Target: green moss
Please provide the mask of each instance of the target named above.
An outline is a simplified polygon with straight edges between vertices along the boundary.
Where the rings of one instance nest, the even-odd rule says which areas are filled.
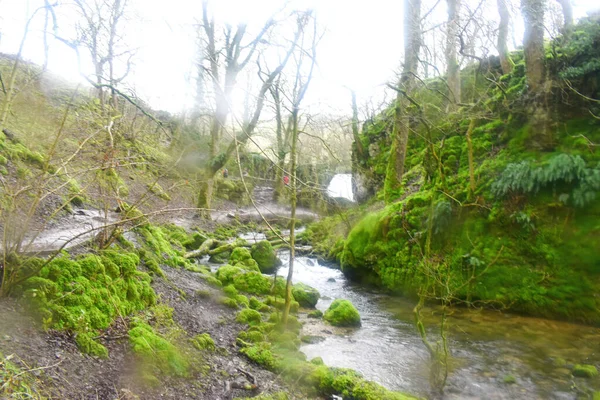
[[[503,383],[508,384],[515,384],[516,382],[516,378],[512,375],[508,374],[503,377]]]
[[[316,357],[310,360],[311,365],[312,364],[317,365],[324,365],[324,362],[322,358],[320,357]]]
[[[228,307],[236,309],[238,308],[238,304],[235,298],[222,298],[220,302]]]
[[[332,302],[332,303],[324,315],[324,319],[335,326],[360,326],[361,322],[359,313],[349,300],[337,299]]]
[[[239,305],[243,307],[249,307],[249,298],[243,295],[239,294],[235,296],[236,301],[238,304]]]
[[[238,292],[236,288],[231,284],[229,285],[224,287],[223,290],[223,291],[228,297],[235,298],[236,295],[237,297]]]
[[[323,317],[323,312],[319,310],[316,310],[309,312],[307,316],[309,317],[307,318],[312,318],[319,319]]]
[[[237,266],[251,271],[261,272],[257,263],[253,258],[249,250],[243,247],[237,247],[233,249],[229,258],[229,264]]]
[[[130,343],[134,352],[138,354],[143,359],[146,366],[151,366],[156,370],[164,374],[169,375],[185,377],[189,375],[190,362],[175,345],[159,334],[155,332],[151,326],[145,323],[139,322],[128,333]]]
[[[598,371],[596,367],[592,365],[579,364],[575,364],[572,371],[573,376],[581,377],[586,378],[592,378],[598,376]]]
[[[251,249],[252,258],[256,261],[261,272],[266,273],[272,273],[281,265],[281,261],[278,258],[272,246],[268,241],[264,240],[254,244]]]
[[[267,277],[261,274],[260,272],[251,271],[244,273],[235,275],[233,278],[233,284],[238,290],[252,294],[269,294],[271,287],[271,280]]]
[[[239,267],[227,264],[222,266],[217,270],[216,274],[216,278],[223,284],[228,284],[233,282],[233,278],[238,274],[242,273],[242,269]]]
[[[211,296],[211,292],[208,290],[204,289],[200,289],[195,292],[196,296],[200,297],[201,298],[210,298]]]
[[[315,307],[320,297],[320,293],[315,289],[309,286],[302,283],[298,283],[293,286],[292,291],[294,298],[302,307],[313,308]]]
[[[205,333],[197,335],[192,339],[193,346],[197,349],[202,350],[214,351],[216,348],[214,340],[211,337],[209,333]]]
[[[262,342],[265,338],[264,334],[260,331],[254,330],[250,331],[241,331],[238,336],[241,339],[246,342],[255,343]]]
[[[75,340],[79,349],[84,353],[88,354],[102,358],[108,358],[108,351],[105,346],[104,346],[93,339],[93,335],[89,333],[81,333],[76,336]]]
[[[275,358],[271,350],[271,345],[266,342],[261,342],[241,349],[241,352],[247,356],[251,360],[264,367],[268,369],[274,369],[276,363]]]
[[[249,308],[245,308],[238,313],[236,317],[236,321],[241,323],[245,323],[250,325],[254,325],[259,324],[263,320],[261,314],[257,311]]]
[[[90,351],[98,355],[104,354],[106,348],[91,340],[99,330],[106,329],[117,317],[126,315],[156,304],[156,295],[150,285],[151,277],[147,274],[137,270],[140,261],[137,254],[121,251],[107,250],[95,255],[85,255],[73,259],[65,254],[54,259],[42,268],[37,276],[26,281],[21,288],[35,310],[48,328],[71,330],[77,333],[79,347],[84,351]]]

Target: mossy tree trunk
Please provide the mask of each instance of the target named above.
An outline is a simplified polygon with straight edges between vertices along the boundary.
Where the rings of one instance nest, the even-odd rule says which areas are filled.
[[[418,65],[418,57],[421,45],[420,9],[421,5],[421,0],[404,0],[404,63],[397,91],[394,116],[394,123],[392,137],[392,146],[385,177],[384,191],[385,201],[389,203],[400,188],[403,176],[410,129],[410,120],[407,109],[410,103],[407,98],[411,93],[413,88]]]

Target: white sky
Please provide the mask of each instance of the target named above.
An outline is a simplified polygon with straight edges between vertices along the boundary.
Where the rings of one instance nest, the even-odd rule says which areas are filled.
[[[393,79],[394,73],[400,63],[402,52],[402,0],[294,0],[304,8],[314,6],[321,24],[326,27],[326,33],[318,49],[318,68],[306,100],[310,107],[326,112],[349,113],[349,95],[345,86],[356,89],[360,103],[373,96],[380,97],[385,83]],[[194,84],[190,77],[195,73],[192,64],[195,54],[195,37],[193,24],[200,16],[201,0],[130,0],[132,4],[132,18],[127,22],[126,39],[132,47],[138,48],[133,71],[126,83],[155,108],[176,112],[192,104]],[[39,6],[42,0],[0,0],[0,52],[16,53],[27,14]],[[214,2],[216,18],[234,23],[239,20],[260,24],[282,0],[219,0]],[[73,81],[81,81],[75,56],[70,49],[56,41],[51,41],[49,69]],[[44,60],[41,41],[41,25],[44,17],[41,13],[25,47],[24,58],[40,63]],[[580,17],[597,4],[596,0],[574,0],[575,16]],[[73,17],[67,8],[61,7],[65,16],[59,20],[60,27],[67,32],[72,28]],[[438,15],[443,19],[445,2],[441,1]]]

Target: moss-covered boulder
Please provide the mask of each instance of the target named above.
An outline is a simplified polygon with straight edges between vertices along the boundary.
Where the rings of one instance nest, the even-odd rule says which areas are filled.
[[[251,249],[251,254],[252,258],[256,261],[261,272],[269,274],[274,272],[281,264],[281,262],[277,256],[275,251],[269,241],[264,240],[254,244]]]
[[[335,326],[341,326],[345,327],[360,326],[361,322],[360,316],[357,310],[350,301],[342,299],[335,299],[324,315],[324,319]]]
[[[216,272],[216,278],[224,285],[226,285],[233,282],[234,277],[239,274],[243,272],[243,271],[240,267],[227,264],[220,267]]]
[[[271,280],[267,277],[263,275],[259,272],[253,271],[238,274],[233,277],[233,283],[236,289],[247,293],[254,294],[267,294],[270,292],[271,284]]]
[[[316,289],[312,287],[302,283],[298,283],[293,286],[292,292],[295,299],[302,307],[311,308],[315,307],[320,297],[320,293]]]
[[[599,375],[599,373],[596,367],[592,365],[579,364],[575,364],[573,368],[572,374],[577,377],[590,378],[591,378],[595,377]]]
[[[241,247],[236,247],[231,253],[229,260],[229,264],[243,268],[251,271],[255,271],[260,272],[258,264],[252,257],[251,253],[247,248]]]

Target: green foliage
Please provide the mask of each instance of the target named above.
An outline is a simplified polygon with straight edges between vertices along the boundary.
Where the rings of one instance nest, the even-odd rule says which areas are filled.
[[[209,333],[205,333],[197,335],[192,339],[192,343],[195,348],[199,350],[203,350],[214,351],[216,348],[214,340],[211,337]]]
[[[46,398],[37,387],[42,385],[37,379],[34,374],[20,369],[12,361],[13,354],[5,357],[0,351],[0,397],[3,399],[33,399],[42,400]]]
[[[319,310],[316,310],[309,312],[307,316],[310,318],[319,319],[323,317],[323,312]]]
[[[334,326],[361,326],[361,321],[359,313],[350,301],[342,299],[335,299],[325,313],[323,318]]]
[[[492,186],[492,193],[497,197],[503,197],[510,193],[535,194],[544,189],[551,189],[558,194],[558,200],[563,203],[573,205],[577,207],[582,207],[594,200],[598,191],[600,191],[600,165],[596,168],[587,168],[584,160],[579,156],[572,156],[565,154],[560,154],[553,157],[546,163],[537,167],[533,167],[526,161],[508,165],[496,182]]]
[[[270,242],[265,240],[254,244],[251,249],[251,254],[252,258],[256,261],[261,272],[266,273],[272,273],[281,265],[281,261],[278,258]]]
[[[315,307],[320,297],[320,293],[315,289],[309,286],[302,283],[297,284],[293,285],[292,292],[294,298],[302,307],[313,308]]]

